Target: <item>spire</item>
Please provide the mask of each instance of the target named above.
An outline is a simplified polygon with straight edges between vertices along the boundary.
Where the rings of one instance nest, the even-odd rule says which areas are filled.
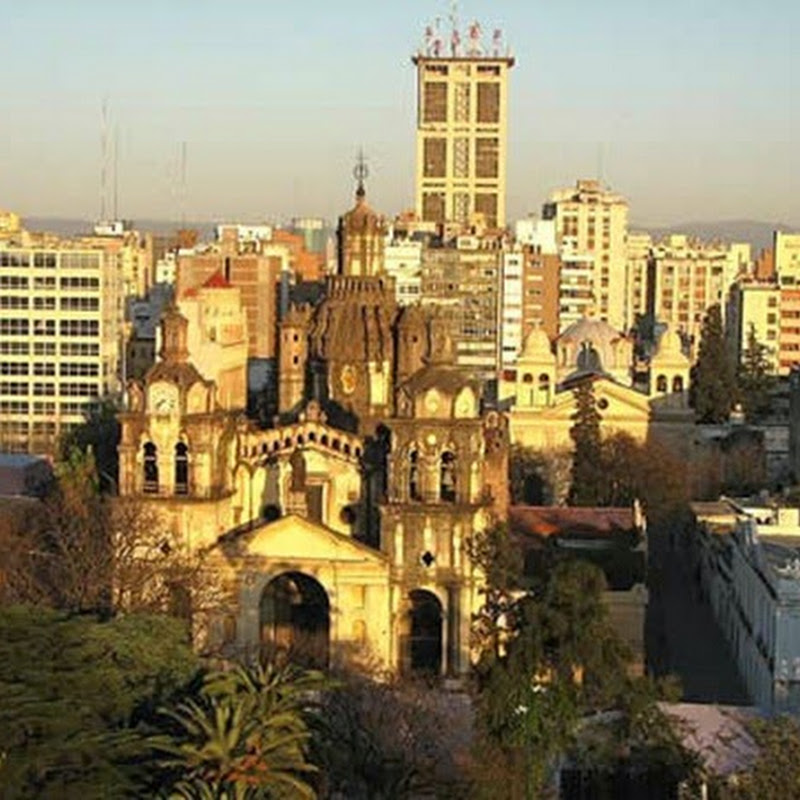
[[[358,205],[363,201],[366,194],[365,181],[369,174],[369,172],[363,150],[363,148],[360,148],[356,164],[353,170],[353,174],[357,182],[356,196]]]

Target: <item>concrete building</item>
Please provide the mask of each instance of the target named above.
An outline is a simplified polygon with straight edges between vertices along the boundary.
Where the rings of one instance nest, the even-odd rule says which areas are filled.
[[[773,256],[775,272],[782,287],[800,286],[800,233],[788,233],[775,231],[774,236]]]
[[[214,382],[217,387],[217,401],[222,409],[243,411],[247,406],[247,359],[248,343],[246,317],[241,300],[241,289],[230,284],[220,273],[216,273],[198,288],[187,290],[178,300],[178,310],[187,321],[187,342],[188,356],[203,377]]]
[[[617,330],[627,330],[632,323],[626,311],[626,272],[628,220],[628,203],[623,197],[607,190],[596,180],[579,180],[575,188],[555,191],[544,206],[542,216],[549,220],[555,220],[557,240],[563,262],[576,257],[590,270],[588,281],[594,301],[593,316],[608,323]]]
[[[0,447],[9,450],[52,454],[59,436],[74,425],[82,423],[87,406],[101,398],[120,395],[124,341],[124,305],[123,282],[116,256],[103,248],[66,240],[44,246],[15,246],[12,240],[0,243]]]
[[[493,246],[490,240],[472,236],[458,237],[455,247],[427,247],[423,249],[422,260],[421,302],[423,306],[435,306],[438,313],[449,321],[456,351],[456,363],[462,367],[468,367],[483,380],[494,382],[497,378],[499,365],[500,341],[499,335],[501,275],[503,250]]]
[[[403,306],[419,302],[421,298],[421,286],[423,241],[419,239],[405,238],[395,238],[391,227],[384,246],[384,267],[386,274],[394,278],[395,284],[396,298],[398,305]]]
[[[444,44],[437,30],[429,27],[424,46],[412,59],[417,70],[416,199],[416,214],[419,219],[439,224],[452,223],[464,228],[480,218],[488,228],[503,228],[506,221],[506,197],[508,98],[508,77],[515,60],[505,52],[498,32],[488,48],[482,44],[480,25],[472,23],[463,48],[459,31],[453,28],[450,43]]]
[[[650,264],[648,309],[656,322],[666,324],[691,343],[692,353],[696,354],[705,315],[709,307],[719,303],[724,318],[730,288],[739,276],[748,274],[750,265],[749,245],[734,245],[707,244],[680,234],[673,234],[652,247]]]
[[[741,360],[743,353],[747,351],[751,330],[755,333],[756,340],[766,348],[765,353],[772,373],[777,375],[780,369],[781,291],[777,284],[770,282],[751,282],[739,281],[731,286],[726,317],[726,333],[731,351],[738,364]]]
[[[774,507],[762,501],[754,504],[725,500],[714,504],[692,504],[697,522],[694,541],[701,585],[709,597],[717,620],[733,652],[740,675],[754,703],[769,713],[800,711],[800,512],[795,508]]]
[[[625,288],[625,330],[629,330],[643,317],[648,313],[648,285],[649,267],[653,242],[650,233],[628,232],[627,247]]]

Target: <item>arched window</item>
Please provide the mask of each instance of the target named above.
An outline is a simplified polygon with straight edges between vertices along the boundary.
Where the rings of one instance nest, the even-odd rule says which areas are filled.
[[[144,446],[144,452],[143,491],[146,493],[157,493],[159,489],[158,458],[157,453],[157,447],[151,442],[147,442]]]
[[[543,373],[539,375],[538,383],[540,392],[542,392],[546,394],[549,393],[550,387],[550,379],[549,374]]]
[[[417,450],[412,450],[409,455],[409,498],[414,501],[422,501],[422,495],[419,478],[419,458]]]
[[[440,500],[443,502],[456,502],[456,460],[455,455],[451,452],[447,451],[442,454],[440,461]]]
[[[656,388],[657,392],[662,393],[666,393],[668,390],[668,383],[666,375],[659,375],[656,382]]]
[[[188,447],[184,442],[179,442],[175,447],[175,476],[174,474],[175,483],[174,490],[176,495],[186,495],[189,491],[189,470]]]
[[[533,381],[533,375],[529,373],[525,373],[523,376],[523,382],[526,383],[532,383]]]
[[[673,393],[679,393],[683,392],[683,380],[682,376],[674,376],[673,380],[672,389]]]

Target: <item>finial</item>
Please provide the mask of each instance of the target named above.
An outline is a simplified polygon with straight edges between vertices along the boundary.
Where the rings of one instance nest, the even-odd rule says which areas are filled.
[[[356,194],[357,198],[363,198],[366,193],[364,182],[368,176],[369,172],[363,150],[363,148],[360,148],[356,164],[353,170],[353,175],[358,183]]]

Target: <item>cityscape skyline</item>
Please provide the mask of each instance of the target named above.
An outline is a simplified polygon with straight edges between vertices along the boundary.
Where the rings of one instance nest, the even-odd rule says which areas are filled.
[[[313,3],[301,13],[279,5],[191,3],[145,4],[137,17],[91,0],[61,4],[44,0],[7,11],[7,110],[16,123],[0,132],[0,171],[6,185],[2,205],[25,215],[98,217],[100,210],[102,104],[108,102],[109,139],[119,142],[119,215],[171,219],[270,219],[309,215],[333,218],[350,201],[352,168],[358,148],[363,147],[371,170],[368,190],[372,204],[391,215],[413,206],[415,76],[410,57],[421,46],[425,27],[438,16],[447,27],[448,4],[416,1],[377,9],[355,0],[327,8]],[[754,3],[708,3],[700,14],[686,1],[655,10],[618,0],[602,7],[582,8],[575,2],[536,11],[519,2],[459,4],[459,28],[478,18],[488,41],[494,28],[502,28],[518,64],[510,80],[508,219],[536,212],[551,191],[583,177],[599,177],[629,199],[634,221],[640,225],[674,224],[691,220],[749,218],[793,223],[800,219],[800,201],[790,190],[790,179],[800,166],[800,154],[791,144],[800,131],[800,110],[790,103],[800,64],[788,38],[800,11],[786,2],[766,17]],[[181,143],[186,142],[186,190],[181,191]]]

